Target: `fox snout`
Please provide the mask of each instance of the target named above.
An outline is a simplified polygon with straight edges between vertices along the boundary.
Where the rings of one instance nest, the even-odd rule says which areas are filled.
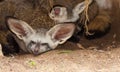
[[[34,49],[33,48],[33,53],[34,55],[38,55],[39,54],[40,44],[41,43],[37,43]]]
[[[35,47],[33,48],[32,52],[35,56],[36,55],[40,54],[40,50],[39,52],[40,48],[40,43],[37,43]]]
[[[33,52],[34,55],[38,55],[39,53],[39,48],[38,47],[34,49]]]

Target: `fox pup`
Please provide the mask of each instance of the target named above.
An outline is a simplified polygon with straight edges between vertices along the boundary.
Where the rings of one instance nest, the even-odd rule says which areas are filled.
[[[99,0],[101,1],[95,0],[87,0],[89,1],[88,4],[88,10],[87,12],[89,20],[87,22],[87,27],[86,26],[85,28],[85,22],[87,18],[85,12],[86,6],[87,8],[86,4],[86,1],[80,0],[83,1],[79,3],[74,7],[70,10],[69,7],[61,6],[61,4],[59,5],[52,6],[54,7],[52,8],[49,14],[49,17],[57,23],[73,22],[76,22],[76,25],[79,31],[82,29],[84,29],[85,33],[86,32],[86,28],[89,30],[88,31],[88,32],[92,33],[88,35],[94,35],[99,33],[103,33],[103,34],[107,32],[108,31],[110,27],[110,23],[111,23],[109,14],[106,10],[102,8],[102,6],[100,2],[102,2],[105,0]],[[110,7],[110,5],[109,5],[105,7]]]
[[[4,55],[8,55],[16,53],[20,52],[19,51],[19,47],[16,43],[16,42],[13,37],[11,33],[6,26],[5,21],[6,23],[5,17],[8,16],[12,16],[23,20],[30,23],[28,24],[31,26],[33,27],[31,28],[39,28],[41,27],[49,29],[50,28],[55,25],[53,24],[55,23],[50,22],[53,20],[48,19],[48,18],[47,14],[43,13],[42,11],[43,11],[42,9],[34,8],[33,7],[33,2],[31,2],[35,0],[18,0],[20,1],[16,0],[2,0],[4,1],[0,1],[0,42],[2,46],[2,50],[4,54]]]
[[[54,26],[49,30],[42,28],[37,29],[33,29],[29,24],[24,21],[17,19],[13,17],[7,17],[6,19],[8,28],[9,28],[13,35],[13,36],[18,44],[20,48],[21,49],[25,52],[27,53],[31,53],[35,55],[39,55],[41,53],[54,49],[60,44],[62,44],[72,36],[74,32],[75,26],[74,24],[70,23],[62,24],[58,24]]]

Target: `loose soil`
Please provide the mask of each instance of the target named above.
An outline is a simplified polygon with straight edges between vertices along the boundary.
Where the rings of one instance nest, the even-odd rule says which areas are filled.
[[[72,49],[58,49],[42,54],[38,56],[34,56],[30,54],[21,54],[15,55],[11,57],[1,57],[0,60],[0,72],[119,72],[120,70],[120,51],[119,53],[120,48],[116,48],[108,51],[98,50],[90,50]]]

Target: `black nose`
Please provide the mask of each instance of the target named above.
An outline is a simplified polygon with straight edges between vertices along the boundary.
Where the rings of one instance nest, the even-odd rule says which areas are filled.
[[[35,48],[33,52],[34,55],[38,55],[39,53],[39,48]]]

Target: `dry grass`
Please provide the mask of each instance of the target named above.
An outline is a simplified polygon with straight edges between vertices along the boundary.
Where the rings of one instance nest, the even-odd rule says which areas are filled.
[[[87,25],[88,25],[89,19],[88,12],[90,0],[85,0],[85,3],[86,7],[84,12],[86,19],[85,20],[85,24],[84,24],[86,31],[85,29],[86,33],[85,31],[86,35],[93,35],[95,33],[90,33]]]

